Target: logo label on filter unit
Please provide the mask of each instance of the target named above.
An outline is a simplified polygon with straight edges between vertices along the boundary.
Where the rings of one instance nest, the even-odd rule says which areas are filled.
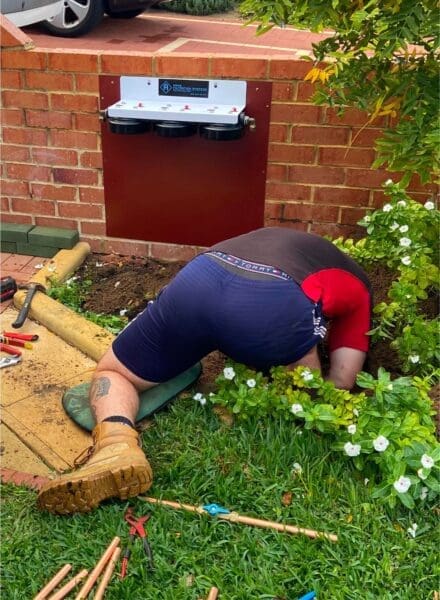
[[[209,90],[209,81],[191,80],[163,79],[158,79],[158,92],[160,96],[168,96],[183,97],[181,96],[196,98],[208,98]]]

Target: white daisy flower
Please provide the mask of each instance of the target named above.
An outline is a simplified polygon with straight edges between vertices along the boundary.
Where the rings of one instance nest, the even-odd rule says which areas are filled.
[[[206,404],[206,398],[200,393],[196,393],[193,397],[193,399],[199,402],[202,406]]]
[[[419,468],[417,471],[417,474],[420,479],[423,480],[427,479],[428,475],[426,474],[425,473],[423,468]]]
[[[399,224],[396,222],[392,222],[394,223],[390,226],[390,230],[393,231],[397,230],[399,228]]]
[[[223,374],[226,380],[233,380],[236,374],[233,368],[231,367],[227,367],[223,369]]]
[[[378,437],[373,440],[373,445],[374,449],[378,452],[382,452],[386,450],[389,445],[389,441],[385,436],[381,435],[378,436]]]
[[[418,363],[420,360],[420,359],[419,355],[410,355],[409,357],[409,361],[414,364]]]
[[[246,382],[247,386],[250,388],[254,388],[256,386],[256,382],[255,379],[248,379]]]
[[[397,480],[393,483],[393,485],[394,489],[399,493],[406,493],[409,489],[411,485],[411,481],[408,477],[402,476]]]
[[[434,461],[432,457],[426,454],[423,454],[421,458],[421,463],[424,469],[431,469],[434,465]]]
[[[389,178],[389,179],[386,180],[384,184],[384,185],[389,186],[393,184],[393,180]]]
[[[429,489],[426,487],[422,487],[421,489],[420,498],[421,500],[425,500],[428,495]]]
[[[303,407],[302,405],[298,403],[294,403],[291,407],[291,409],[290,409],[293,414],[298,414],[298,413],[303,411]]]
[[[401,261],[404,265],[409,266],[411,264],[411,260],[410,256],[406,255],[407,256],[402,257]]]
[[[390,212],[392,209],[392,205],[388,203],[384,205],[382,210],[384,211],[382,212]]]
[[[404,233],[408,232],[409,228],[408,225],[403,225],[399,227],[399,232]]]
[[[397,202],[397,206],[402,207],[406,207],[406,202],[403,200],[401,200]]]
[[[352,435],[356,433],[356,424],[350,424],[347,428],[348,433]]]
[[[313,380],[314,377],[312,372],[308,369],[306,369],[302,372],[301,377],[302,377],[304,381],[309,381]]]
[[[428,210],[432,210],[436,207],[435,206],[434,202],[430,201],[426,201],[424,204],[424,207]]]
[[[344,450],[347,455],[351,457],[354,457],[359,455],[361,450],[361,445],[359,444],[352,444],[348,442],[344,444]]]
[[[412,526],[407,529],[408,534],[412,537],[415,538],[418,527],[417,523],[413,523]]]
[[[399,241],[400,246],[404,247],[408,247],[411,246],[412,240],[406,237],[402,237]]]

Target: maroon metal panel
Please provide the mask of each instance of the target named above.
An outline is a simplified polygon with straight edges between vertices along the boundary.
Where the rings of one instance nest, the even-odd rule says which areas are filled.
[[[272,84],[268,82],[247,82],[246,114],[256,119],[256,131],[247,131],[242,139],[231,141],[213,141],[203,139],[197,134],[188,138],[162,138],[151,132],[137,135],[125,135],[110,133],[105,122],[102,126],[102,139],[107,236],[180,244],[208,246],[222,240],[263,226],[271,93]],[[100,76],[101,110],[119,100],[119,77]]]

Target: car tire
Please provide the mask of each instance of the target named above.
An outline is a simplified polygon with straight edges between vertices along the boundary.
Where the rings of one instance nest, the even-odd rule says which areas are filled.
[[[112,18],[127,19],[134,18],[141,14],[146,10],[144,9],[138,9],[123,11],[119,11],[119,12],[108,9],[105,11],[108,16]]]
[[[103,0],[65,0],[62,12],[51,21],[45,21],[42,25],[52,35],[63,37],[75,37],[80,36],[90,31],[100,23],[104,15],[104,5]]]

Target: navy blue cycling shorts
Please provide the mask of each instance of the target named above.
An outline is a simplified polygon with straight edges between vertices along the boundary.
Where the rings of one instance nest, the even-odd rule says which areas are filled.
[[[188,263],[145,309],[118,335],[113,344],[113,350],[117,358],[138,377],[151,382],[164,382],[189,368],[213,350],[219,350],[235,361],[263,371],[277,365],[287,365],[300,359],[322,339],[324,324],[320,307],[307,298],[298,284],[288,276],[274,269],[271,274],[257,268],[258,272],[226,264],[221,258],[208,254],[201,254]],[[246,260],[246,265],[254,265]]]

